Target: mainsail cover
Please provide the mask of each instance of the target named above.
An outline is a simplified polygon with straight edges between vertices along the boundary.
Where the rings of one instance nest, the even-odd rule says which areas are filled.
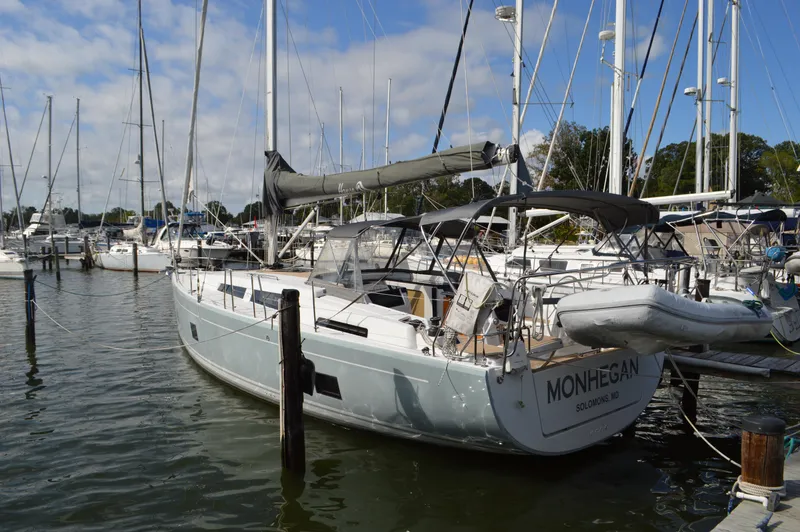
[[[502,149],[489,141],[453,148],[412,160],[393,163],[385,166],[364,170],[319,176],[309,176],[296,173],[286,162],[277,151],[268,151],[264,182],[264,196],[268,212],[275,213],[286,208],[387,187],[439,177],[489,169],[496,165],[513,163],[519,155],[519,148],[515,144]]]

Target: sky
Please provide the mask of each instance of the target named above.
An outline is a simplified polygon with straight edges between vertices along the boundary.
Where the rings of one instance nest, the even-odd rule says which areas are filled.
[[[277,9],[278,75],[278,149],[299,173],[339,172],[339,90],[343,101],[343,170],[358,169],[362,163],[362,123],[365,131],[363,160],[367,167],[384,164],[388,82],[391,78],[389,161],[405,160],[430,153],[469,0],[279,0]],[[52,160],[55,201],[65,207],[77,207],[77,147],[74,126],[76,99],[80,99],[80,166],[82,209],[100,213],[109,197],[109,209],[118,205],[138,211],[138,127],[139,115],[137,80],[137,5],[135,0],[0,0],[0,66],[17,182],[27,173],[21,204],[41,207],[45,199],[48,169],[47,117],[43,114],[47,95],[52,95]],[[264,166],[264,74],[263,3],[259,0],[210,0],[198,103],[197,173],[199,194],[202,201],[219,200],[233,213],[257,198]],[[527,151],[550,131],[565,100],[564,118],[592,128],[608,125],[612,71],[607,62],[613,62],[613,41],[604,46],[597,34],[614,26],[614,0],[562,0],[559,4],[522,129],[521,147]],[[795,87],[800,86],[800,73],[794,66],[800,54],[800,0],[742,0],[740,76],[740,129],[776,143],[792,137],[800,113]],[[505,145],[511,141],[512,27],[493,17],[500,0],[476,0],[439,149],[485,140]],[[165,149],[166,198],[177,205],[183,185],[200,0],[143,0],[143,17],[157,133]],[[686,0],[665,0],[629,135],[639,151],[647,131]],[[626,106],[630,106],[658,10],[659,0],[628,1]],[[693,99],[683,95],[683,88],[697,85],[697,46],[692,42],[662,144],[688,139],[695,115]],[[528,88],[553,2],[525,0],[523,93]],[[652,153],[671,96],[698,4],[690,0],[647,153]],[[161,200],[151,116],[145,84],[144,147],[146,209]],[[720,41],[713,79],[729,76],[730,2],[715,0],[714,41]],[[712,122],[714,132],[727,133],[729,120],[728,89],[714,83]],[[0,151],[5,211],[13,207],[11,172],[4,128]],[[588,16],[588,25],[569,95],[564,93]],[[491,183],[499,181],[498,172],[481,176]]]

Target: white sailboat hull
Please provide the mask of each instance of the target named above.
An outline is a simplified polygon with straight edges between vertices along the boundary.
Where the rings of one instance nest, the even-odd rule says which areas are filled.
[[[311,288],[297,278],[278,274],[261,277],[262,288],[275,292],[290,287],[301,291],[301,331],[304,355],[314,363],[317,375],[315,395],[304,397],[305,413],[337,424],[430,443],[484,451],[550,455],[570,453],[605,440],[633,423],[649,402],[660,378],[663,355],[640,355],[628,349],[616,349],[534,371],[527,367],[519,373],[502,375],[500,366],[488,366],[427,355],[421,349],[400,347],[400,341],[382,340],[378,336],[395,324],[401,313],[378,307],[379,313],[360,317],[343,313],[335,319],[358,319],[373,331],[367,338],[313,326]],[[276,319],[263,320],[275,311],[256,306],[249,299],[250,281],[246,273],[233,272],[239,278],[233,283],[248,289],[241,299],[214,290],[225,279],[222,273],[204,272],[205,289],[199,302],[186,272],[173,273],[173,289],[179,334],[191,357],[205,370],[232,386],[271,403],[279,403],[279,339]],[[317,316],[324,317],[334,314],[324,306],[326,296],[317,299]]]
[[[101,251],[96,253],[94,257],[97,265],[101,268],[114,271],[133,271],[134,267],[134,263],[132,249],[132,245],[126,244],[113,245],[110,251]],[[138,271],[145,273],[155,273],[163,271],[170,265],[171,261],[169,255],[144,246],[137,246],[138,264]]]

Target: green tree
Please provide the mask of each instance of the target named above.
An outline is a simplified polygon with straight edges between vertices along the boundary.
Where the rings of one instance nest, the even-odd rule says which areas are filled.
[[[211,214],[208,218],[210,222],[216,224],[219,219],[219,223],[226,224],[232,219],[232,215],[228,212],[224,205],[222,205],[219,201],[213,200],[215,201],[209,201],[206,205],[207,209]]]
[[[602,190],[607,187],[607,177],[609,160],[610,140],[608,127],[589,130],[584,126],[573,122],[566,122],[561,125],[547,170],[545,186],[557,189],[573,189]],[[528,154],[527,161],[534,182],[541,176],[547,157],[554,131],[552,129],[547,137]],[[630,139],[626,139],[624,147],[623,171],[624,175],[630,175],[636,166],[637,154],[633,151]]]
[[[160,201],[153,207],[153,217],[160,220],[163,216],[161,205],[162,205]],[[168,215],[177,211],[177,210],[173,203],[168,200],[166,202],[166,209]]]

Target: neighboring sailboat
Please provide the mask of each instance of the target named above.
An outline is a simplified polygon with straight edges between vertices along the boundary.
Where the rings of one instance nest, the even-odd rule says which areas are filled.
[[[144,105],[143,101],[144,65],[146,58],[142,20],[142,4],[139,0],[138,7],[138,22],[139,66],[138,70],[139,110],[139,146],[140,150],[137,162],[140,172],[141,212],[138,221],[138,225],[132,229],[123,230],[124,237],[137,242],[136,251],[136,257],[139,261],[134,261],[134,247],[133,242],[119,242],[106,251],[96,250],[94,259],[96,264],[101,268],[120,271],[133,271],[135,266],[141,272],[158,272],[164,270],[171,262],[171,254],[168,247],[166,251],[160,248],[147,246],[147,231],[144,198],[144,128],[143,119]],[[162,197],[162,207],[166,204]],[[152,94],[150,100],[152,112]],[[149,86],[149,71],[148,73],[148,88]]]

